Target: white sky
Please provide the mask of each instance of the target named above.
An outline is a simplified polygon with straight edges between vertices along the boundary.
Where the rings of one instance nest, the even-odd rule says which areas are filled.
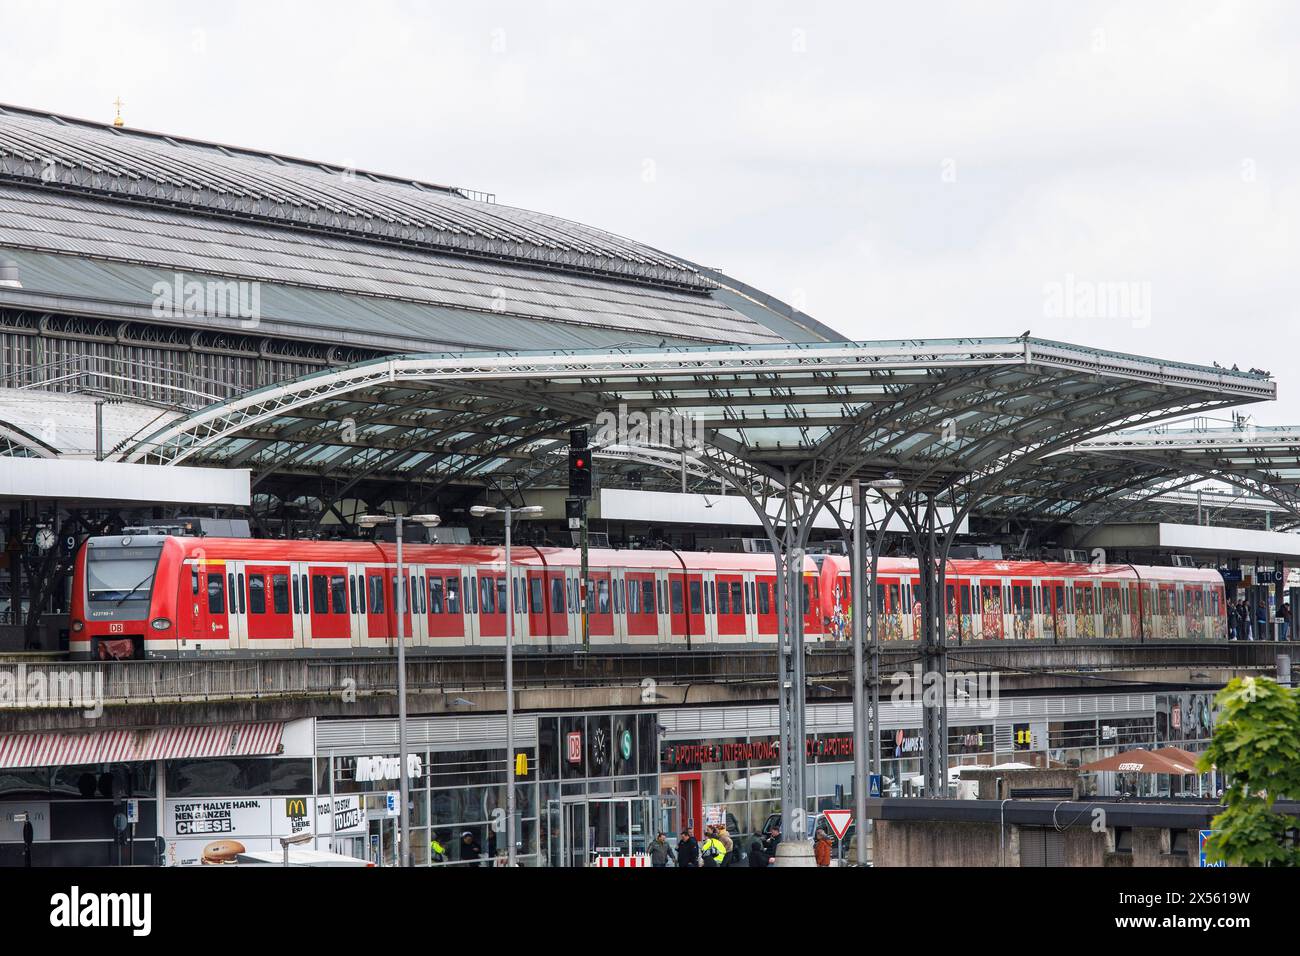
[[[127,124],[494,192],[500,201],[588,222],[723,270],[788,301],[854,339],[1033,334],[1180,360],[1270,369],[1279,380],[1280,403],[1253,413],[1260,423],[1300,422],[1300,216],[1300,95],[1289,61],[1300,62],[1300,5],[1283,3],[905,3],[507,2],[443,3],[52,3],[0,0],[0,102],[107,120],[120,94]],[[1082,317],[1049,304],[1068,285],[1076,293],[1124,282],[1150,310]]]

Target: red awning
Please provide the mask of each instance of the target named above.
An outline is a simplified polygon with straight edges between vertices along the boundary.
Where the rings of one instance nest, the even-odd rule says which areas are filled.
[[[280,752],[284,726],[282,722],[168,727],[125,730],[107,730],[88,732],[56,732],[0,736],[0,769],[142,761],[177,758],[272,755]]]

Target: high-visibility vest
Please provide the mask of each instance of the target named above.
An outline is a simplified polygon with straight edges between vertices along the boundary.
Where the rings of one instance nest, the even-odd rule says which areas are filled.
[[[432,840],[430,845],[433,856],[441,856],[445,857],[446,853],[445,848],[436,840]]]
[[[710,857],[711,848],[716,851],[716,855],[712,857],[715,864],[721,866],[726,855],[726,849],[723,843],[715,838],[709,838],[703,845],[701,849],[701,856],[706,859]]]

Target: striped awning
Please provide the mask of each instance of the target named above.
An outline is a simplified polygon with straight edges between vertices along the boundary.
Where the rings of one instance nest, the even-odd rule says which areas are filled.
[[[165,727],[138,729],[117,729],[87,732],[55,732],[28,734],[0,735],[0,769],[53,766],[67,766],[180,758],[272,755],[282,751],[283,721],[236,724]]]

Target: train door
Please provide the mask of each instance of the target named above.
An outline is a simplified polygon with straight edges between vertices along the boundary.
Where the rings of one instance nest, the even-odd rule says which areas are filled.
[[[506,629],[506,593],[504,569],[487,566],[478,567],[476,590],[478,605],[479,638],[481,644],[504,644]]]
[[[702,571],[699,577],[701,600],[701,629],[698,636],[705,644],[714,644],[718,642],[718,630],[716,612],[716,585],[714,571]]]
[[[1054,642],[1061,636],[1062,618],[1062,605],[1064,598],[1064,589],[1063,582],[1058,579],[1045,579],[1041,583],[1043,637]]]
[[[546,646],[549,642],[548,618],[546,611],[546,586],[545,571],[540,568],[529,568],[525,571],[527,595],[527,621],[529,640],[536,646]]]
[[[758,639],[757,606],[756,574],[752,572],[743,572],[743,587],[745,610],[745,641],[752,643]]]
[[[588,597],[589,631],[593,643],[609,644],[614,642],[614,619],[611,594],[611,573],[607,570],[596,571],[589,568],[589,592]]]
[[[981,578],[979,588],[982,640],[1003,640],[1005,635],[1003,585],[1000,578]]]
[[[570,627],[570,617],[567,603],[566,576],[563,570],[549,570],[545,570],[546,591],[546,603],[548,618],[548,629],[553,643],[559,645],[576,643],[572,635],[577,634],[577,642],[580,642],[581,634]]]
[[[365,579],[365,595],[366,639],[365,646],[376,648],[387,646],[393,635],[389,614],[389,602],[388,571],[381,565],[367,565],[362,568]],[[304,587],[304,599],[308,604],[306,609],[311,615],[311,620],[314,626],[315,615],[311,605],[312,594],[310,587]],[[308,580],[304,575],[304,583]]]
[[[658,640],[659,632],[655,575],[653,572],[637,571],[625,571],[628,602],[627,618],[628,624],[628,643],[653,643]]]
[[[224,562],[205,561],[195,567],[198,577],[199,592],[195,605],[197,613],[192,612],[194,627],[191,646],[194,651],[229,647],[232,622],[228,610],[228,595]]]
[[[244,562],[236,560],[228,560],[225,565],[226,579],[228,630],[229,638],[227,648],[233,651],[245,650],[248,645],[247,610],[247,600],[245,590]]]
[[[428,645],[427,608],[427,583],[423,567],[415,564],[405,564],[404,569],[407,579],[407,586],[409,591],[407,633],[409,647],[420,647]]]
[[[1016,640],[1026,640],[1031,637],[1030,626],[1032,619],[1032,605],[1031,584],[1028,579],[1013,579],[1010,582],[1009,592],[1008,613],[1010,628],[1009,636]]]
[[[282,649],[293,646],[293,620],[290,604],[287,566],[248,562],[244,562],[243,570],[247,592],[246,614],[244,618],[247,628],[248,646],[252,649]]]
[[[669,619],[669,631],[670,641],[680,646],[685,646],[688,629],[687,596],[687,574],[683,571],[673,571],[668,573]]]
[[[313,565],[309,570],[309,605],[314,649],[333,649],[346,648],[351,644],[350,619],[347,591],[347,567],[342,565]]]
[[[759,641],[774,642],[778,631],[775,595],[775,575],[755,574],[756,609],[756,636]]]
[[[293,621],[293,631],[294,635],[293,648],[301,650],[312,646],[307,569],[307,564],[303,562],[290,562],[289,567],[289,598]]]
[[[473,591],[468,585],[469,581],[467,568],[451,568],[444,571],[444,592],[445,612],[451,619],[450,627],[459,635],[463,646],[470,646],[477,643],[477,617],[471,612]]]
[[[1099,635],[1102,639],[1111,640],[1118,640],[1124,638],[1121,589],[1119,582],[1102,581],[1100,595],[1101,600],[1100,615],[1100,621],[1101,625]]]
[[[745,632],[744,603],[742,589],[742,575],[735,573],[715,572],[717,612],[716,614],[718,642],[723,643],[733,643],[743,639]]]

